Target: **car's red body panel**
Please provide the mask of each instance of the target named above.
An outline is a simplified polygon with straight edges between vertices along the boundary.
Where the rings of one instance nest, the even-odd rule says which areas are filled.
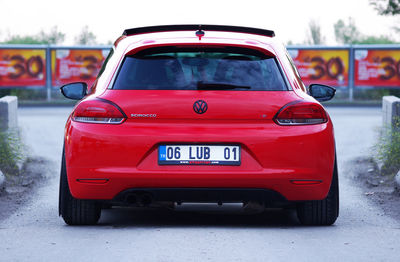
[[[331,183],[335,159],[335,145],[332,124],[330,118],[327,123],[313,125],[279,126],[272,119],[282,107],[293,101],[302,100],[318,103],[305,92],[304,86],[290,65],[283,47],[267,37],[238,33],[209,32],[200,40],[191,32],[168,32],[126,37],[119,41],[118,45],[103,74],[96,82],[89,97],[99,97],[117,104],[128,117],[122,124],[114,125],[106,124],[78,123],[69,118],[65,130],[65,152],[69,187],[73,196],[80,199],[111,199],[124,190],[134,188],[257,188],[274,190],[290,201],[313,200],[320,200],[326,197]],[[139,49],[164,45],[197,45],[206,46],[225,45],[257,49],[269,54],[275,55],[283,71],[291,91],[219,91],[115,90],[109,89],[116,71],[124,55],[134,53]],[[208,166],[194,165],[186,166],[172,165],[166,166],[158,165],[157,147],[161,144],[232,144],[241,146],[242,152],[241,166]],[[199,115],[194,112],[192,106],[195,101],[200,99],[207,101],[209,107],[206,114]],[[135,117],[134,114],[154,114],[158,117]],[[312,181],[312,184],[295,184],[295,180],[302,181]],[[97,181],[92,179],[107,179]]]

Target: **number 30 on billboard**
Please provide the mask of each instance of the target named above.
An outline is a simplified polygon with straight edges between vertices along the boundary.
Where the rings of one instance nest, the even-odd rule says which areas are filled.
[[[45,69],[46,71],[45,58],[46,50],[42,49],[0,49],[0,86],[5,87],[41,86],[45,86],[46,80]]]

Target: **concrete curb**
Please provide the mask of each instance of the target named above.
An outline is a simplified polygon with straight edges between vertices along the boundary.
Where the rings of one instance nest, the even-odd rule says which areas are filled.
[[[399,171],[395,176],[395,181],[397,185],[397,188],[400,189],[400,169]]]
[[[5,96],[1,98],[0,99],[0,130],[2,131],[6,131],[9,129],[13,129],[18,127],[17,113],[18,105],[18,98],[15,96]]]
[[[3,186],[5,181],[5,177],[1,170],[0,171],[0,192],[3,188]]]
[[[398,130],[397,124],[399,116],[400,116],[400,98],[399,98],[395,96],[384,96],[382,99],[382,106],[383,122],[383,126],[384,128],[388,128],[391,130]]]

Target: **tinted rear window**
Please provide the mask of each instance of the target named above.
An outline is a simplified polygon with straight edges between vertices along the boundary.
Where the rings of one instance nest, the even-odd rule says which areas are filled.
[[[287,88],[280,69],[275,58],[266,55],[254,50],[239,48],[171,48],[160,48],[148,49],[134,55],[125,57],[113,86],[114,89],[135,90],[251,90],[263,90],[278,91],[287,90]]]

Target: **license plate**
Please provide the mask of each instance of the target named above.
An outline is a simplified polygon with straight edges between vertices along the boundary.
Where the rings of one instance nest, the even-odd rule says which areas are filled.
[[[226,145],[160,145],[158,149],[158,163],[161,165],[240,165],[241,161],[241,150],[240,146]]]

